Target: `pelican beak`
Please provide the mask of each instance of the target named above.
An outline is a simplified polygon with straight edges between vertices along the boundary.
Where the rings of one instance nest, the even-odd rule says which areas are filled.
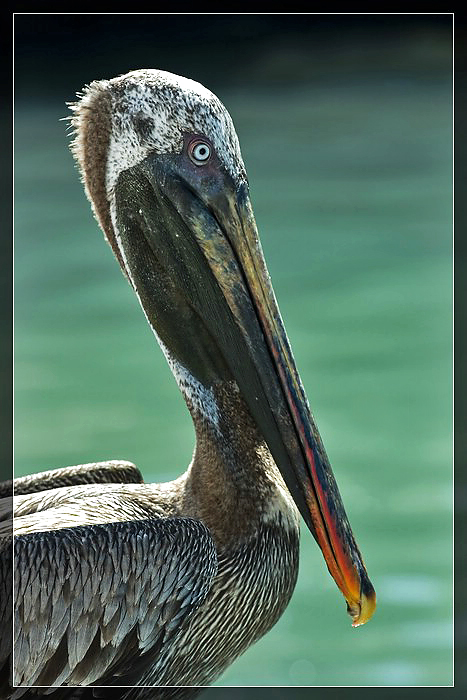
[[[278,462],[281,473],[306,523],[321,548],[330,573],[346,599],[354,627],[362,625],[372,617],[376,603],[375,592],[369,579],[350,527],[332,470],[309,406],[295,363],[270,280],[260,245],[255,220],[246,186],[244,185],[235,192],[210,204],[234,252],[259,323],[270,357],[269,365],[251,342],[254,337],[251,320],[245,310],[243,295],[238,292],[239,274],[225,264],[226,258],[218,256],[218,249],[211,239],[204,237],[200,240],[206,256],[234,316],[245,337],[250,339],[251,351],[258,360],[258,370],[270,401],[269,406],[274,415],[289,457]],[[251,393],[251,385],[244,388],[244,395],[256,419],[258,413],[256,396]],[[265,438],[274,456],[275,446],[266,429]],[[287,419],[284,420],[283,401],[288,409]],[[280,387],[280,396],[275,386],[277,382]]]
[[[332,470],[304,392],[274,294],[262,252],[246,183],[237,183],[225,172],[204,170],[202,177],[188,169],[177,156],[153,156],[132,170],[121,174],[117,189],[117,223],[132,278],[151,324],[179,361],[207,386],[215,377],[234,378],[300,512],[321,549],[329,571],[345,598],[353,626],[362,625],[372,617],[376,604],[375,593],[350,527]],[[193,335],[206,346],[200,356],[186,352],[180,335],[180,293],[191,311],[183,333],[190,333],[190,324],[197,323]],[[175,319],[169,319],[165,308],[153,306],[161,294],[161,278],[166,296],[170,296]],[[147,275],[149,259],[157,268],[157,273]],[[222,358],[212,360],[206,370],[206,356]],[[134,211],[141,212],[135,221]]]

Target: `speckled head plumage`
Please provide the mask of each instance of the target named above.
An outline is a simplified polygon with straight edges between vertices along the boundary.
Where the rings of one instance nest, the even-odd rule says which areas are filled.
[[[110,216],[110,208],[116,182],[122,172],[142,161],[150,154],[178,153],[182,150],[184,133],[195,133],[206,136],[212,143],[221,162],[237,184],[247,180],[238,140],[230,115],[218,98],[200,83],[162,70],[146,69],[133,71],[113,79],[94,81],[85,88],[78,101],[69,105],[73,113],[71,122],[75,135],[71,148],[80,170],[87,194],[99,222],[120,261],[121,257],[113,241],[114,236]]]

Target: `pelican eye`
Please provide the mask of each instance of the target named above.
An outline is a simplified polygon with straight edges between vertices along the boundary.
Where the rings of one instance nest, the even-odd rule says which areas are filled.
[[[210,158],[211,154],[211,148],[209,144],[203,141],[198,140],[191,143],[188,150],[189,155],[191,160],[197,165],[203,165],[207,163]]]

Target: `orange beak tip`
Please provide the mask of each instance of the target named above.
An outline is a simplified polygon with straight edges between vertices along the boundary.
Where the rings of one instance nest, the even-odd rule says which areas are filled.
[[[374,613],[376,608],[376,595],[374,590],[372,590],[367,593],[362,593],[358,603],[348,603],[347,606],[348,611],[353,620],[352,623],[352,627],[357,627],[361,626],[370,620]]]

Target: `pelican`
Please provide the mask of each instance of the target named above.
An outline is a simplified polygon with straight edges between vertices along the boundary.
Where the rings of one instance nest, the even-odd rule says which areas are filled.
[[[300,513],[320,548],[328,569],[345,599],[354,626],[364,624],[375,611],[375,594],[353,535],[322,441],[312,416],[277,305],[258,238],[245,169],[231,116],[215,95],[197,82],[159,70],[137,70],[115,78],[92,82],[72,105],[73,150],[93,212],[136,296],[173,373],[193,419],[196,437],[194,456],[187,470],[171,483],[146,484],[134,464],[114,461],[60,469],[16,480],[14,585],[15,607],[13,687],[13,697],[21,697],[31,686],[66,697],[94,697],[104,692],[101,686],[121,686],[108,692],[122,698],[184,697],[213,682],[232,662],[276,623],[290,600],[297,579]],[[90,688],[53,690],[52,686],[94,686]],[[152,686],[194,686],[166,690]]]

